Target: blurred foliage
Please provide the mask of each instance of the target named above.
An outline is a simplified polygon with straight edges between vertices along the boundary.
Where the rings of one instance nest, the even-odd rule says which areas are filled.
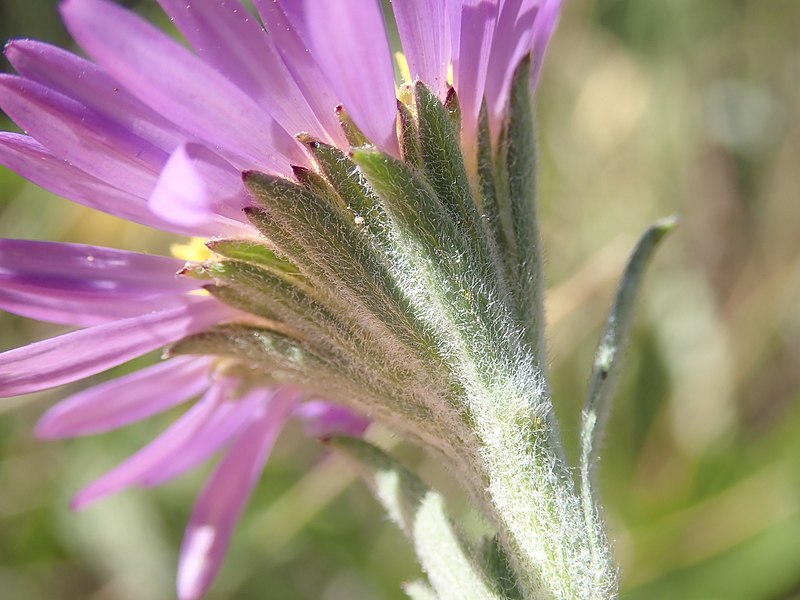
[[[800,598],[800,278],[800,169],[800,4],[795,0],[592,0],[569,3],[545,69],[539,100],[544,228],[548,260],[552,384],[565,438],[574,451],[576,422],[596,340],[627,254],[639,232],[657,217],[677,212],[684,226],[664,246],[649,277],[601,468],[607,515],[623,575],[623,599],[770,600]],[[60,443],[38,443],[31,434],[36,418],[64,389],[0,404],[0,597],[27,599],[160,600],[170,598],[182,530],[206,469],[159,489],[127,492],[75,516],[66,508],[70,494],[164,428],[171,415],[106,436]],[[327,600],[401,598],[399,584],[418,575],[409,549],[345,467],[291,429],[285,433],[244,519],[211,598]],[[162,235],[61,201],[0,170],[0,236],[76,241],[164,253],[171,241]],[[51,0],[0,0],[0,37],[29,36],[69,45]],[[0,350],[53,334],[52,327],[0,313]],[[158,14],[149,0],[135,7],[151,16]],[[423,472],[436,474],[435,464],[422,464]]]

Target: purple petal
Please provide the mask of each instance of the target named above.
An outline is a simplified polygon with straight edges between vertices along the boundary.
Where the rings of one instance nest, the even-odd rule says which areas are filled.
[[[187,292],[199,287],[197,282],[177,275],[185,262],[173,258],[150,255],[90,245],[0,238],[0,281],[5,285],[21,284],[47,290],[97,294],[103,297],[147,297]]]
[[[219,465],[200,496],[186,531],[182,547],[177,585],[179,598],[183,600],[197,600],[205,594],[220,568],[234,528],[254,487],[258,480],[276,439],[286,420],[297,395],[296,391],[284,389],[278,392],[266,406],[256,420],[244,431]]]
[[[54,439],[102,433],[139,421],[173,407],[200,393],[208,387],[212,359],[192,357],[178,357],[99,385],[66,398],[47,411],[37,424],[36,434],[44,439]]]
[[[186,472],[205,461],[236,436],[259,415],[265,402],[269,401],[272,394],[270,390],[259,388],[250,392],[243,397],[220,405],[213,416],[181,449],[179,454],[150,472],[141,480],[141,484],[147,486],[157,486]]]
[[[287,174],[291,163],[306,161],[301,148],[256,102],[220,73],[166,35],[133,13],[105,0],[67,0],[61,4],[62,15],[69,31],[85,50],[112,76],[143,102],[211,146],[219,146],[232,156],[243,157],[239,169],[256,168]]]
[[[458,61],[458,57],[460,48],[462,4],[463,0],[445,0],[446,5],[448,26],[448,63],[454,66]]]
[[[394,74],[385,25],[377,0],[328,0],[322,3],[315,0],[303,0],[302,11],[298,3],[287,15],[308,44],[313,55],[352,118],[370,140],[382,149],[395,154],[399,153],[396,132],[396,102]],[[286,7],[291,4],[283,0],[280,5]]]
[[[293,412],[293,416],[299,418],[303,423],[307,436],[323,439],[336,435],[361,436],[371,422],[363,416],[339,405],[320,400],[314,400],[301,403],[297,405]]]
[[[478,115],[483,96],[493,36],[498,10],[498,0],[464,0],[462,6],[460,32],[460,47],[454,61],[454,83],[458,94],[462,112],[462,141],[466,147],[471,147],[475,136]]]
[[[448,55],[448,46],[446,21],[447,17],[444,0],[407,0],[393,3],[393,8],[402,45],[412,78],[423,80],[439,97],[444,97],[447,85]]]
[[[231,222],[241,221],[243,217],[242,208],[250,202],[243,185],[241,173],[227,161],[211,150],[202,145],[190,143],[179,147],[173,152],[163,169],[149,200],[151,211],[166,221],[190,226],[211,227],[216,223],[219,229],[231,226]]]
[[[56,157],[37,141],[28,136],[10,132],[0,132],[0,163],[38,185],[53,193],[91,208],[102,211],[133,222],[184,235],[194,236],[213,235],[220,232],[217,225],[211,231],[196,227],[171,224],[157,217],[151,212],[142,198],[106,183],[76,168],[60,158]]]
[[[160,4],[170,16],[201,58],[228,78],[265,108],[288,133],[308,132],[316,137],[326,137],[325,132],[283,61],[272,40],[261,27],[257,20],[237,0],[206,0],[201,2],[182,0],[159,0]]]
[[[212,386],[198,402],[159,436],[139,451],[80,491],[71,502],[72,509],[79,510],[99,500],[129,487],[140,484],[149,473],[156,471],[180,454],[184,446],[194,439],[203,428],[213,417],[229,388],[227,383]]]
[[[334,107],[340,103],[330,84],[308,51],[305,43],[292,27],[278,3],[273,0],[255,0],[255,4],[283,61],[327,134],[329,142],[343,148],[347,147],[347,141],[335,115]]]
[[[540,8],[541,0],[505,0],[497,21],[486,81],[486,99],[492,124],[499,123],[506,104],[514,71],[523,57],[531,48],[534,31],[534,23]]]
[[[32,40],[13,40],[6,45],[5,55],[17,71],[26,78],[73,99],[106,118],[119,123],[122,127],[167,152],[187,140],[187,134],[133,97],[97,65],[60,48]]]
[[[85,245],[22,240],[0,239],[0,308],[31,318],[72,325],[89,326],[184,305],[186,293],[200,287],[202,282],[178,276],[177,272],[184,263],[175,259]]]
[[[17,290],[7,287],[0,289],[0,309],[29,318],[54,323],[84,327],[88,327],[162,310],[181,306],[185,304],[185,295],[161,296],[146,298],[125,298],[110,296],[106,298],[96,295],[88,296],[84,294],[59,291],[54,292],[40,289],[26,289],[21,286],[16,286]]]
[[[42,390],[78,380],[98,373],[209,327],[234,315],[233,311],[212,299],[191,297],[182,306],[72,332],[0,354],[0,397],[20,395]]]
[[[50,151],[83,171],[138,196],[147,196],[155,184],[157,172],[168,156],[165,152],[76,101],[34,82],[16,76],[0,75],[0,107],[20,126]]]
[[[532,89],[536,89],[541,71],[545,55],[551,39],[558,25],[561,13],[562,5],[562,0],[542,0],[542,4],[535,24],[532,44],[533,62],[532,66],[531,83]]]

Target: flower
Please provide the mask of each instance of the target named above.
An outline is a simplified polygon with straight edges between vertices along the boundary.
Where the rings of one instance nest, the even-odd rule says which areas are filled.
[[[450,294],[493,307],[490,318],[502,333],[527,314],[525,291],[506,282],[503,244],[523,244],[503,238],[501,218],[479,216],[468,190],[485,184],[479,148],[495,152],[503,143],[516,71],[535,87],[543,56],[559,15],[561,0],[408,0],[392,4],[408,79],[397,86],[384,16],[377,0],[255,0],[260,20],[235,0],[158,0],[190,45],[190,49],[109,0],[65,0],[60,7],[67,28],[92,61],[40,42],[18,39],[7,44],[5,54],[19,75],[0,75],[0,106],[28,135],[0,132],[0,162],[44,188],[86,206],[175,234],[208,240],[209,254],[189,262],[89,246],[15,240],[0,240],[0,307],[15,313],[82,329],[0,354],[0,396],[20,395],[76,381],[168,345],[166,361],[69,397],[49,411],[38,426],[39,436],[53,438],[99,433],[137,421],[199,396],[190,409],[156,440],[80,493],[73,504],[78,508],[130,485],[155,485],[184,472],[225,447],[226,453],[198,500],[183,545],[178,586],[181,599],[202,597],[218,570],[233,527],[284,422],[293,415],[308,422],[311,436],[362,432],[366,421],[332,403],[304,399],[322,396],[364,412],[453,458],[460,452],[439,437],[443,413],[465,440],[447,396],[469,376],[448,357],[469,352],[463,339],[450,348],[448,320],[425,307]],[[418,242],[431,232],[413,223],[428,210],[444,224],[440,242],[459,246],[455,254],[430,257]],[[446,144],[453,129],[458,139],[448,155],[426,142],[427,127],[437,124]],[[440,265],[474,260],[477,266],[470,281]],[[430,170],[423,181],[414,177],[437,160],[451,172]],[[436,121],[443,106],[453,124]]]

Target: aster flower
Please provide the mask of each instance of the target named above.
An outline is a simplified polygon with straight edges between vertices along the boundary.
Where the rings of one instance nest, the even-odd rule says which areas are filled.
[[[86,246],[15,240],[0,240],[0,307],[28,317],[82,327],[76,331],[0,354],[0,395],[11,397],[77,381],[164,346],[164,362],[73,395],[47,412],[37,430],[45,439],[92,434],[123,426],[199,397],[163,435],[77,495],[76,508],[132,485],[155,485],[181,474],[223,449],[225,454],[200,497],[183,542],[178,588],[182,600],[201,597],[219,568],[231,533],[284,422],[294,416],[357,464],[391,516],[413,541],[430,582],[408,586],[411,598],[590,598],[613,596],[616,579],[590,480],[600,408],[630,302],[622,295],[604,342],[584,419],[580,481],[577,490],[564,455],[546,383],[541,256],[535,204],[536,159],[531,98],[560,10],[561,0],[397,0],[391,5],[403,52],[392,54],[384,15],[377,0],[255,0],[255,15],[235,0],[158,0],[187,41],[188,48],[109,0],[65,0],[60,7],[67,28],[91,61],[38,41],[9,42],[5,54],[19,75],[0,75],[0,106],[27,134],[0,133],[0,163],[60,196],[144,225],[206,241],[187,261]],[[479,547],[465,543],[448,523],[440,496],[380,450],[348,437],[364,432],[364,414],[436,454],[455,473],[495,532]],[[659,226],[646,235],[622,289],[630,296],[645,258],[666,227]]]

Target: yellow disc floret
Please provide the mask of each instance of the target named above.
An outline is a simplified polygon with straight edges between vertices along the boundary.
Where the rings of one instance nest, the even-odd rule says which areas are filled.
[[[206,240],[204,238],[194,237],[189,239],[187,243],[177,243],[171,244],[170,249],[171,254],[175,257],[190,262],[201,262],[212,258],[212,253],[205,244]]]

